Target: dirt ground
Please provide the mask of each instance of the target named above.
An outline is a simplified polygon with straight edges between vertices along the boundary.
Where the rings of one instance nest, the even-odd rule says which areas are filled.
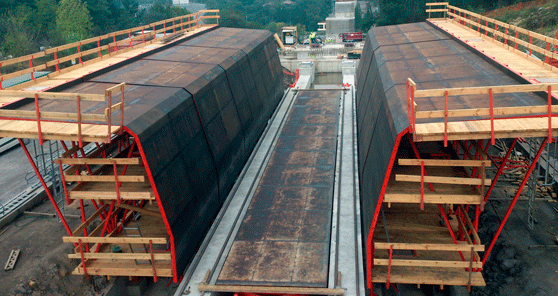
[[[94,293],[101,292],[108,284],[106,277],[90,277],[89,280],[82,276],[77,276],[70,274],[77,265],[79,261],[66,258],[68,253],[72,252],[73,245],[62,243],[62,236],[68,235],[62,224],[55,218],[40,216],[23,215],[0,231],[0,263],[3,267],[0,271],[0,295],[100,295]],[[4,266],[12,249],[20,249],[21,252],[13,270],[5,271]],[[48,200],[31,210],[35,212],[54,213],[54,209]],[[80,219],[68,218],[69,226],[75,228],[81,223]],[[78,215],[79,211],[75,207],[66,206],[66,214]]]
[[[472,295],[524,295],[535,296],[558,295],[558,246],[555,241],[558,234],[558,202],[538,199],[535,204],[535,213],[536,223],[533,230],[528,229],[527,214],[528,200],[524,197],[520,197],[501,234],[483,271],[484,277],[487,283],[486,287],[473,289]],[[498,183],[480,219],[480,225],[479,234],[483,243],[488,247],[518,187],[505,182]]]

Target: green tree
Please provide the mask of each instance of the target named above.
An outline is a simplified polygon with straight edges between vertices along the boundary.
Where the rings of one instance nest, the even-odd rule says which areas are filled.
[[[66,43],[71,43],[91,37],[93,24],[92,25],[91,17],[85,3],[80,0],[61,0],[58,8],[56,12],[56,26],[62,37]]]
[[[110,6],[108,0],[89,0],[87,3],[87,8],[91,17],[93,27],[92,31],[93,35],[101,35],[110,32],[114,26],[114,18],[110,17]]]
[[[2,27],[2,37],[3,37],[0,49],[4,56],[12,55],[13,57],[29,54],[38,51],[38,47],[35,39],[36,39],[33,31],[29,29],[30,20],[32,15],[30,9],[25,5],[20,6],[12,12],[8,12],[1,18],[0,27]]]
[[[46,41],[50,41],[51,45],[57,44],[61,41],[56,26],[56,12],[58,4],[57,4],[56,0],[36,0],[35,3],[36,9],[34,18],[35,22],[35,28],[38,32],[40,36],[46,37]]]

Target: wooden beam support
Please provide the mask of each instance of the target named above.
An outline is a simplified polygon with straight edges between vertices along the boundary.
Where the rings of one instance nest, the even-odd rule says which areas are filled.
[[[72,190],[69,197],[70,199],[99,200],[113,200],[117,199],[117,195],[115,191],[78,191]],[[151,192],[134,192],[120,191],[120,198],[123,200],[155,200],[155,195]]]
[[[93,214],[75,230],[73,231],[72,235],[74,236],[78,236],[89,224],[101,214],[103,210],[105,210],[108,206],[108,204],[104,204]]]
[[[133,206],[123,203],[119,205],[117,205],[117,207],[130,210],[131,211],[139,212],[139,213],[150,216],[162,218],[162,217],[161,213],[145,209]]]
[[[453,167],[482,167],[483,163],[487,168],[492,164],[490,160],[460,160],[430,159],[399,159],[398,161],[399,165],[414,166],[420,166],[423,161],[425,166],[432,166]]]
[[[394,250],[412,250],[435,251],[464,251],[462,252],[470,251],[471,247],[473,247],[475,251],[484,251],[485,249],[484,245],[477,245],[455,244],[433,244],[411,243],[389,243],[375,242],[374,245],[375,249],[382,249],[389,250],[392,245]]]
[[[83,254],[84,258],[89,259],[100,259],[121,260],[151,260],[151,254],[147,253],[98,253],[84,252]],[[153,255],[155,260],[171,260],[171,253],[154,253]],[[73,259],[81,259],[81,254],[77,253],[78,254],[68,254],[68,258]]]
[[[114,176],[106,175],[79,175],[65,174],[65,180],[69,182],[79,181],[80,182],[114,182],[115,180]],[[123,175],[118,177],[118,182],[145,182],[145,176],[139,176]]]
[[[84,243],[96,243],[127,244],[149,244],[150,240],[154,244],[167,244],[167,238],[151,238],[143,237],[139,238],[133,237],[83,237],[71,236],[73,237],[63,236],[63,242],[68,243],[78,243],[80,239]]]
[[[455,268],[469,268],[471,262],[459,261],[446,261],[424,260],[413,260],[395,259],[391,259],[391,266],[407,266],[430,267]],[[374,259],[374,265],[381,265],[386,266],[389,264],[388,259]],[[473,262],[473,268],[482,268],[482,262]]]
[[[87,164],[92,165],[112,165],[114,161],[118,165],[140,165],[140,158],[60,158],[55,161],[57,162],[60,161],[64,164],[75,165],[80,164],[78,165],[83,165]]]
[[[482,180],[478,178],[449,177],[435,176],[423,176],[423,177],[416,175],[409,175],[395,174],[395,181],[408,182],[421,182],[421,178],[424,178],[424,183],[452,184],[461,185],[478,185],[478,186],[482,185]],[[485,179],[484,184],[487,185],[491,185],[491,179]]]
[[[483,197],[482,195],[476,195],[472,194],[468,195],[464,194],[441,194],[434,192],[425,192],[423,202],[426,204],[481,204]],[[392,194],[386,193],[384,197],[384,203],[420,203],[421,199],[420,193],[414,194],[408,194],[396,193]]]

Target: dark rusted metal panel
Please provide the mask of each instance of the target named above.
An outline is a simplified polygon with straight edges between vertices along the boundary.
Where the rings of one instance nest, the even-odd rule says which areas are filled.
[[[329,249],[331,225],[331,217],[338,130],[340,91],[320,91],[306,92],[302,91],[296,99],[277,144],[267,165],[218,279],[218,284],[261,285],[315,287],[326,287],[329,258]]]

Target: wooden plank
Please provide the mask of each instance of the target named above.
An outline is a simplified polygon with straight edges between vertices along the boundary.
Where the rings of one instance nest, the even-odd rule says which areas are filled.
[[[64,180],[71,182],[77,181],[82,182],[115,182],[115,178],[114,175],[66,175]],[[145,182],[145,176],[135,176],[123,175],[118,177],[118,182]]]
[[[541,114],[548,113],[548,105],[544,106],[533,106],[511,107],[503,107],[493,108],[493,112],[494,116],[517,115],[522,115]],[[474,109],[458,109],[448,110],[448,117],[460,117],[483,116],[490,116],[490,108],[476,108]],[[416,119],[433,118],[444,118],[445,114],[445,110],[436,110],[432,111],[416,111]],[[558,113],[558,105],[551,105],[551,113]]]
[[[71,190],[70,193],[70,199],[98,200],[116,200],[117,196],[115,191],[79,191]],[[120,198],[123,200],[154,200],[155,198],[154,194],[150,192],[127,192],[120,190]]]
[[[471,231],[474,240],[477,245],[480,245],[481,243],[480,237],[479,237],[477,232],[469,216],[462,205],[459,205],[460,208],[463,213],[466,220],[467,225]]]
[[[391,259],[391,266],[408,266],[431,267],[456,268],[470,268],[470,262],[460,261],[448,261],[426,260],[413,260],[395,259]],[[389,266],[389,259],[374,259],[374,265],[380,265]],[[482,268],[482,262],[473,262],[473,268]]]
[[[97,54],[100,51],[105,50],[109,48],[109,45],[103,45],[105,46],[97,47],[93,48],[79,53],[77,53],[70,55],[57,59],[46,62],[46,66],[49,67],[57,65],[57,64],[76,59],[77,58],[82,57],[93,54]]]
[[[554,89],[558,89],[558,84],[549,83],[547,84],[536,84],[514,85],[489,86],[485,87],[452,88],[435,89],[423,90],[416,90],[414,94],[415,98],[430,97],[444,97],[447,91],[449,96],[469,95],[474,95],[489,94],[489,89],[492,89],[493,94],[512,93],[527,92],[531,92],[546,91],[549,85]]]
[[[466,270],[441,268],[423,267],[414,267],[392,266],[389,283],[411,284],[424,285],[446,285],[465,286],[469,284],[469,274]],[[383,283],[387,282],[387,266],[377,266],[372,269],[372,282],[377,283]],[[472,286],[486,286],[481,272],[473,272],[470,282]]]
[[[89,261],[87,264],[87,274],[90,275],[115,276],[142,276],[149,277],[153,276],[153,271],[152,266],[148,264],[144,264],[144,266],[133,263],[126,265],[121,262],[117,262],[112,264],[103,262],[94,261],[91,267]],[[156,263],[156,273],[158,277],[172,277],[172,266],[169,264],[158,264]],[[75,275],[85,275],[81,262],[72,273]]]
[[[126,83],[120,83],[105,90],[105,94],[107,95],[116,91],[123,91],[125,89]]]
[[[431,2],[424,4],[427,6],[443,6],[441,5],[445,6],[449,5],[449,2]]]
[[[79,235],[87,226],[103,212],[108,206],[107,204],[102,205],[97,211],[84,221],[77,229],[73,231],[72,235],[75,236]]]
[[[399,159],[398,161],[399,165],[416,166],[420,166],[423,161],[425,166],[440,166],[453,167],[457,166],[466,167],[482,167],[483,163],[487,167],[491,166],[492,162],[489,160],[460,160],[430,159]]]
[[[119,165],[139,165],[140,163],[139,158],[60,158],[55,161],[64,164],[73,164],[71,165],[78,164],[83,165],[87,164],[92,165],[111,165],[115,162]]]
[[[463,231],[466,240],[469,245],[473,245],[473,242],[468,232],[469,231]],[[465,230],[467,229],[464,224],[462,220],[458,217],[456,219],[458,222],[461,228],[461,229]],[[476,261],[481,261],[479,255],[475,252],[473,253]],[[464,214],[466,214],[465,212]]]
[[[427,14],[429,12],[446,12],[449,10],[445,9],[426,9]]]
[[[61,157],[62,158],[66,158],[70,156],[75,153],[77,153],[80,149],[81,148],[77,145],[75,146],[74,146],[67,151],[62,154]]]
[[[85,259],[99,259],[122,260],[151,260],[151,253],[144,254],[146,253],[98,253],[84,252],[83,255]],[[153,253],[154,260],[171,260],[171,253]],[[81,253],[77,253],[75,254],[68,254],[68,258],[73,259],[81,259]]]
[[[13,59],[3,60],[1,63],[2,67],[22,62],[28,62],[29,60],[38,58],[43,57],[45,56],[45,52],[38,52],[36,53],[20,57],[12,58]]]
[[[425,204],[480,204],[483,197],[480,195],[476,195],[446,194],[430,193],[425,192],[423,199]],[[401,193],[386,193],[384,196],[384,203],[420,203],[421,198],[420,193],[415,194]],[[417,188],[418,193],[419,188]]]
[[[76,113],[50,112],[40,111],[40,118],[43,120],[78,120],[78,114]],[[0,117],[21,118],[28,118],[35,119],[37,116],[36,111],[18,110],[5,110],[1,109],[0,112]],[[104,115],[96,114],[82,114],[80,118],[84,121],[105,121],[108,119]]]
[[[161,213],[149,210],[146,209],[133,206],[123,203],[119,205],[117,205],[118,207],[141,213],[142,214],[155,217],[162,218],[162,217]]]
[[[436,251],[470,251],[472,246],[474,251],[485,251],[485,245],[472,245],[450,244],[424,244],[402,243],[388,243],[374,242],[375,249],[382,249],[389,250],[392,245],[394,250],[413,250]]]
[[[433,183],[448,184],[471,185],[478,185],[478,186],[482,185],[482,180],[478,178],[468,178],[454,177],[432,176],[423,176],[425,183]],[[396,174],[395,178],[396,181],[409,182],[421,182],[421,176],[415,175],[408,175]],[[484,184],[487,185],[491,185],[491,179],[485,179]]]
[[[1,75],[0,76],[4,80],[5,80],[21,76],[22,75],[28,74],[36,71],[40,71],[46,69],[46,65],[38,65],[31,68],[29,68],[17,71],[12,73]]]
[[[217,292],[244,293],[267,294],[289,294],[312,295],[344,295],[346,289],[340,288],[322,288],[300,287],[265,286],[254,286],[232,285],[211,285],[203,283],[198,286],[198,290],[202,292]]]
[[[80,95],[80,100],[87,101],[95,101],[102,102],[106,101],[105,95],[93,94],[67,93],[49,92],[22,91],[18,90],[16,91],[12,90],[0,90],[0,96],[13,97],[23,98],[21,97],[30,98],[34,98],[36,93],[40,99],[66,100],[76,100],[77,96]]]
[[[140,237],[142,238],[136,237],[91,237],[63,236],[63,242],[68,243],[79,243],[79,239],[84,243],[96,243],[127,244],[149,244],[150,240],[154,244],[167,244],[167,238],[154,238]]]
[[[109,115],[109,113],[111,114],[117,111],[121,110],[123,103],[121,102],[118,103],[112,106],[111,107],[110,109],[108,108],[105,109],[104,115],[107,116]]]

